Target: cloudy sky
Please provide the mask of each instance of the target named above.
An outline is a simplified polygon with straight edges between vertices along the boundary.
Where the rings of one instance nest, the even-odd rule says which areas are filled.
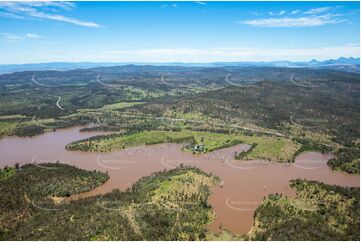
[[[70,61],[115,62],[205,62],[228,61],[260,61],[287,60],[298,61],[316,59],[321,60],[343,56],[348,57],[359,57],[359,41],[360,29],[359,2],[206,2],[46,2],[0,2],[0,64]]]

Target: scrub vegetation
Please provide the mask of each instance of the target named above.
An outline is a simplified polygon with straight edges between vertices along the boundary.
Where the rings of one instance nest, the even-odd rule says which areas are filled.
[[[126,191],[115,190],[102,196],[91,197],[64,204],[57,204],[48,202],[48,208],[52,205],[50,210],[34,208],[29,200],[22,198],[26,195],[30,196],[25,192],[23,184],[14,185],[13,193],[6,193],[7,197],[1,198],[10,201],[17,200],[17,210],[13,211],[10,206],[2,208],[1,224],[2,228],[0,235],[3,240],[204,240],[207,235],[206,225],[212,221],[215,215],[207,202],[212,187],[219,181],[216,177],[206,174],[198,169],[181,166],[174,170],[158,172],[150,176],[142,178]],[[46,177],[52,175],[52,170],[26,166],[22,170],[23,174],[14,176],[12,182],[20,182],[24,179],[31,179],[34,171],[41,171]],[[42,197],[52,194],[61,195],[65,189],[53,189],[45,192],[36,190],[31,194]],[[57,164],[67,169],[67,173],[62,172],[57,173],[57,177],[66,178],[68,173],[80,173],[84,172],[75,168]],[[49,179],[40,184],[44,187],[52,187],[58,182],[53,179]],[[9,221],[4,218],[18,217],[13,226],[9,226]],[[1,183],[1,190],[6,189],[6,184]],[[102,173],[85,172],[93,175]],[[22,217],[14,212],[22,212]],[[3,207],[6,203],[1,203]]]
[[[360,238],[360,222],[359,218],[360,214],[360,192],[359,188],[347,188],[329,185],[313,181],[299,180],[292,180],[291,187],[296,190],[297,196],[294,198],[288,198],[277,194],[273,194],[267,197],[255,212],[255,219],[254,226],[249,235],[249,239],[254,240],[352,240],[358,241]]]
[[[102,184],[108,180],[108,175],[97,171],[85,171],[73,166],[57,163],[45,163],[43,164],[27,164],[21,167],[6,167],[0,170],[0,238],[11,231],[16,230],[17,224],[27,219],[34,214],[42,210],[38,207],[51,210],[55,208],[54,199],[61,197],[66,197],[78,193],[88,191]]]

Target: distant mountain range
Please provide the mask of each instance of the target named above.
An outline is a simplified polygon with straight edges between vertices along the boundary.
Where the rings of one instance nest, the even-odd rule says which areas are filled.
[[[341,57],[337,59],[331,59],[323,61],[319,61],[314,59],[308,62],[275,61],[269,62],[224,62],[202,63],[184,63],[180,62],[160,63],[120,62],[98,62],[100,63],[92,62],[56,62],[46,63],[24,64],[8,64],[0,65],[0,74],[18,72],[18,71],[53,70],[64,70],[79,69],[99,67],[105,67],[127,65],[142,65],[165,66],[174,66],[197,67],[213,67],[236,66],[246,66],[269,67],[281,67],[304,68],[329,69],[337,70],[356,73],[360,73],[360,58],[355,58],[351,57],[349,58]]]

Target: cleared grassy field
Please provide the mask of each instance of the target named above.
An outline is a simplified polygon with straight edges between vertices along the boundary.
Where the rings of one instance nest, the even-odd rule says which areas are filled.
[[[46,132],[53,129],[53,127],[57,127],[54,119],[37,119],[31,120],[27,119],[27,120],[20,118],[19,120],[5,121],[0,121],[0,137],[16,135],[17,136],[31,136]],[[34,128],[40,130],[38,131],[31,132]]]
[[[13,115],[6,115],[0,116],[0,120],[19,119],[27,118],[25,115],[17,114]]]
[[[0,137],[10,135],[12,135],[12,133],[15,129],[17,127],[17,123],[13,122],[0,122]]]
[[[129,147],[147,144],[154,144],[168,142],[179,142],[187,140],[192,138],[191,134],[187,132],[176,132],[154,131],[145,131],[141,132],[128,135],[116,135],[98,136],[88,139],[74,142],[66,146],[66,148],[72,150],[95,151],[107,152],[122,149]]]
[[[119,103],[108,104],[103,106],[103,107],[96,109],[80,109],[77,111],[83,112],[87,112],[87,111],[91,112],[98,111],[110,111],[123,109],[137,105],[143,104],[146,102],[117,102]]]
[[[245,137],[245,141],[250,144],[254,143],[258,144],[252,151],[245,156],[246,159],[265,159],[273,161],[283,161],[281,162],[291,161],[292,156],[300,147],[300,145],[296,143],[291,140],[285,138],[271,137],[254,136],[252,137]]]
[[[299,145],[295,143],[291,140],[285,138],[266,136],[249,136],[238,134],[218,134],[207,132],[192,132],[192,134],[195,138],[196,142],[205,145],[208,152],[213,151],[217,149],[230,146],[228,144],[242,143],[251,144],[255,143],[258,145],[243,158],[246,159],[264,159],[274,161],[282,161],[282,162],[290,160],[293,154],[299,149]]]
[[[292,156],[298,149],[299,145],[290,140],[285,138],[266,136],[249,136],[238,134],[222,134],[206,132],[189,131],[186,130],[182,131],[145,131],[127,135],[111,135],[94,137],[89,139],[74,142],[65,147],[70,150],[95,151],[109,152],[133,146],[171,142],[193,142],[196,144],[203,144],[205,147],[205,152],[210,152],[222,148],[232,146],[238,143],[244,143],[251,144],[256,143],[257,147],[247,154],[244,158],[247,159],[264,159],[274,161],[283,162],[290,161]]]

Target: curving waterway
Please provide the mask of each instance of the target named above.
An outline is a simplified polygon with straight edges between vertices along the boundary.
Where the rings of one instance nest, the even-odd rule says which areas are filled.
[[[297,178],[303,178],[343,186],[355,186],[359,187],[360,181],[359,175],[353,175],[332,171],[327,165],[327,161],[332,156],[313,152],[306,152],[298,156],[294,164],[282,164],[259,160],[255,161],[234,161],[234,153],[250,149],[250,145],[242,144],[201,155],[194,155],[182,152],[180,144],[164,144],[145,146],[140,146],[110,153],[71,151],[65,150],[65,145],[73,141],[100,134],[93,132],[80,132],[78,127],[44,134],[29,138],[7,137],[0,140],[0,166],[13,165],[17,162],[21,164],[37,161],[38,163],[59,161],[63,163],[74,165],[87,170],[95,170],[108,171],[110,178],[106,183],[89,192],[72,196],[72,200],[109,192],[116,188],[125,189],[142,177],[149,175],[156,171],[175,168],[179,164],[195,166],[220,177],[221,183],[213,189],[209,201],[216,214],[216,220],[208,227],[213,231],[219,231],[220,227],[239,234],[246,233],[250,230],[253,222],[253,213],[260,204],[265,196],[271,193],[281,193],[292,198],[296,194],[289,186],[289,180]]]

